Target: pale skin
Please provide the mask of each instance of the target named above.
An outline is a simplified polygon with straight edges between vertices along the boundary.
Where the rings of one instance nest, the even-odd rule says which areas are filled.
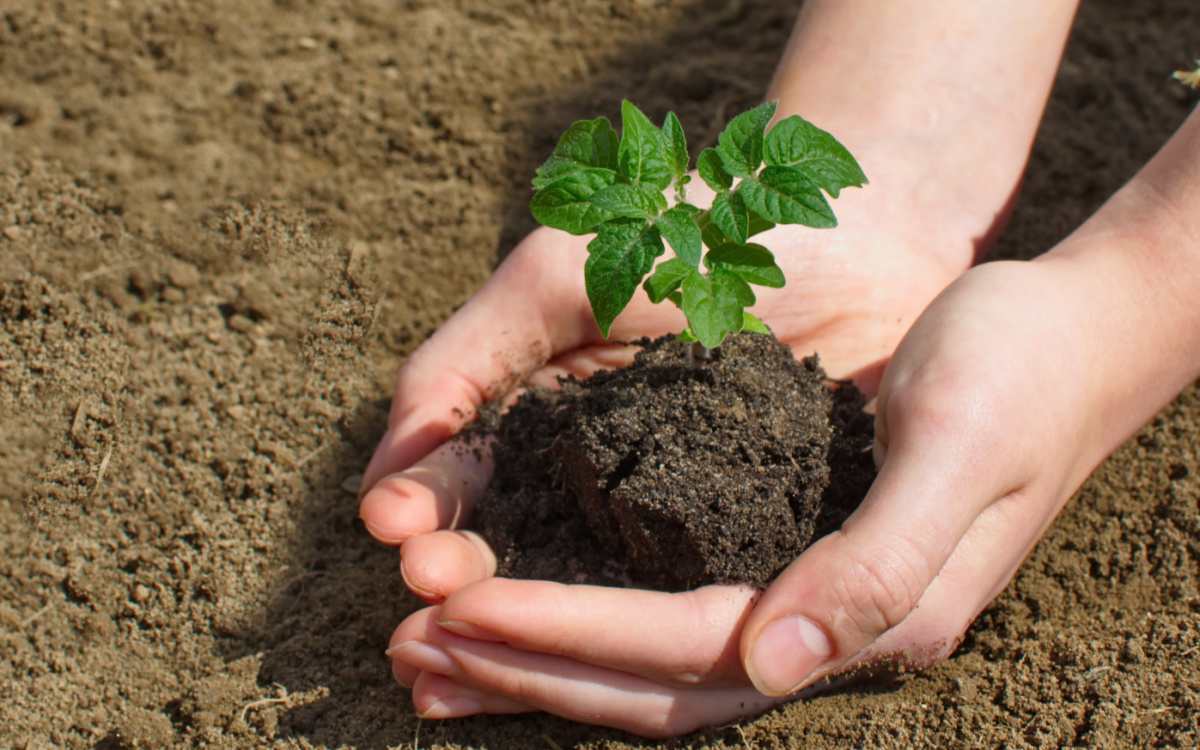
[[[360,514],[376,539],[400,547],[402,577],[430,605],[399,624],[388,646],[394,672],[426,719],[539,710],[654,737],[674,735],[763,710],[857,664],[898,658],[920,667],[951,654],[969,623],[1000,592],[1068,499],[1098,463],[1200,373],[1200,131],[1200,115],[1195,112],[1149,164],[1084,225],[1035,261],[975,264],[999,229],[1019,181],[1075,8],[1071,2],[943,3],[925,5],[919,17],[892,0],[810,0],[803,12],[767,96],[838,135],[859,159],[872,182],[836,202],[841,227],[829,234],[788,226],[763,235],[787,273],[788,287],[760,297],[757,312],[798,356],[818,350],[832,375],[852,377],[877,399],[875,458],[881,472],[861,507],[840,529],[808,549],[762,593],[748,587],[716,586],[675,594],[494,578],[496,558],[469,526],[471,505],[488,482],[489,461],[459,458],[440,446],[480,405],[522,380],[549,386],[560,373],[583,374],[628,362],[631,349],[601,340],[582,289],[583,240],[545,229],[531,234],[472,299],[411,357],[399,373],[388,430],[366,472]],[[617,319],[613,341],[680,329],[678,312],[642,298]],[[637,629],[620,627],[637,612]]]

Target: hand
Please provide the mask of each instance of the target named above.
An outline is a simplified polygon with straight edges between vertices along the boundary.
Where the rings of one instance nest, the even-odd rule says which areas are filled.
[[[412,540],[404,552],[406,580],[432,601],[465,583],[454,572],[470,570],[469,581],[478,577],[480,553],[456,539],[464,565],[416,565],[415,547],[426,544],[412,537],[464,524],[472,498],[484,489],[490,475],[489,458],[461,458],[438,446],[469,421],[484,402],[506,395],[519,381],[555,388],[558,376],[569,374],[583,378],[600,368],[622,367],[632,359],[635,348],[600,339],[582,284],[587,240],[552,230],[538,230],[521,243],[480,291],[416,351],[398,375],[388,429],[364,474],[361,516],[375,538],[395,546]],[[974,238],[984,233],[975,222],[947,220],[938,232],[912,219],[930,213],[929,201],[944,210],[953,202],[928,192],[895,191],[909,196],[908,202],[884,198],[886,193],[846,190],[838,202],[843,225],[833,233],[792,226],[779,227],[756,237],[773,249],[788,279],[787,288],[761,291],[754,310],[799,357],[818,351],[827,370],[833,377],[853,377],[868,394],[875,390],[884,365],[904,331],[933,297],[970,264],[977,250]],[[613,342],[681,330],[685,324],[679,312],[668,304],[652,305],[641,291],[612,327]],[[878,184],[905,183],[882,160],[862,161]]]
[[[431,718],[540,709],[649,736],[668,736],[756,712],[826,676],[860,665],[896,660],[918,667],[950,654],[977,613],[1000,592],[1070,494],[1098,461],[1094,376],[1089,373],[1097,352],[1079,301],[1064,294],[1054,271],[1041,264],[997,263],[974,269],[947,290],[922,316],[897,351],[879,392],[876,451],[881,473],[861,507],[839,531],[822,539],[797,559],[757,601],[749,588],[712,586],[679,595],[488,578],[465,586],[437,605],[410,616],[392,635],[396,679],[414,686],[414,702]],[[446,555],[452,545],[438,533],[418,538],[433,556]],[[634,632],[622,626],[633,613],[650,626]],[[490,573],[491,558],[478,557],[475,572]]]
[[[583,240],[551,231],[538,231],[518,247],[491,281],[415,354],[399,375],[391,426],[367,472],[361,514],[372,534],[385,543],[402,545],[402,573],[409,587],[431,603],[495,572],[495,558],[481,538],[461,529],[490,476],[489,456],[462,456],[438,446],[487,399],[499,397],[521,378],[548,387],[563,372],[585,377],[597,368],[621,366],[632,356],[632,348],[599,341],[582,286]],[[578,686],[600,684],[615,668],[631,692],[606,717],[595,713],[584,695],[574,704],[562,694],[551,709],[589,721],[620,724],[622,716],[642,716],[641,733],[678,729],[763,708],[774,702],[751,689],[738,658],[736,637],[757,593],[752,590],[715,587],[680,596],[600,589],[569,589],[589,598],[574,611],[600,614],[594,623],[607,623],[633,608],[662,610],[661,639],[622,631],[610,633],[581,621],[550,618],[559,587],[544,583],[492,580],[493,589],[464,601],[528,601],[530,619],[509,623],[493,637],[538,653],[559,632],[563,644],[580,643],[583,651],[562,650],[561,665],[587,669]],[[832,375],[854,377],[870,393],[900,335],[932,297],[972,261],[978,230],[945,233],[940,253],[930,253],[928,229],[906,223],[922,209],[845,192],[839,206],[844,221],[836,234],[789,227],[766,236],[790,279],[787,289],[761,296],[757,311],[799,356],[818,349]],[[462,705],[465,687],[434,668],[406,671],[396,662],[418,705],[427,708],[436,697],[456,690],[457,706],[449,713],[428,712],[428,716],[525,709],[527,704],[496,693],[474,693],[480,709]],[[616,321],[614,339],[680,330],[683,321],[672,307],[650,305],[642,296]],[[434,624],[437,610],[425,610],[397,631],[427,641],[455,636]],[[679,612],[704,619],[704,628],[690,618],[685,630],[696,637],[696,646],[674,663],[654,662],[654,655],[680,652]],[[688,712],[666,722],[643,708],[650,694],[667,715],[683,705]],[[697,701],[682,701],[660,685],[675,679]],[[539,620],[557,627],[533,631]],[[887,182],[886,170],[876,170],[877,181]]]

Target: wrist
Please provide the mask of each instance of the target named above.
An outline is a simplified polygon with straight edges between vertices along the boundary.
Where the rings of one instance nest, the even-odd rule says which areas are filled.
[[[1193,302],[1200,294],[1200,280],[1192,273],[1171,274],[1163,260],[1177,254],[1182,245],[1173,231],[1134,225],[1104,231],[1096,221],[1062,242],[1058,247],[1033,262],[1054,278],[1054,289],[1074,315],[1068,323],[1082,343],[1076,374],[1091,415],[1091,433],[1098,438],[1090,459],[1092,467],[1108,455],[1200,375],[1200,312]]]

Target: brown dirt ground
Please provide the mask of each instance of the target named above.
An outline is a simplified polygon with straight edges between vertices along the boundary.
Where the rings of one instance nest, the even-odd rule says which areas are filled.
[[[339,486],[360,468],[383,429],[391,368],[481,283],[496,260],[529,226],[526,179],[564,125],[634,98],[658,116],[670,106],[701,135],[760,95],[796,10],[767,0],[518,2],[131,0],[50,3],[10,0],[0,3],[0,303],[0,747],[357,747],[616,748],[661,746],[542,717],[418,724],[381,655],[389,630],[416,605],[396,581],[394,553],[374,545],[356,525],[354,497]],[[1192,388],[1098,471],[952,660],[896,687],[836,694],[666,745],[670,747],[1195,746],[1200,743],[1200,392]],[[1069,231],[1141,165],[1191,109],[1189,97],[1167,74],[1199,53],[1200,9],[1193,0],[1086,1],[1033,160],[1026,191],[1001,253],[1027,257]]]

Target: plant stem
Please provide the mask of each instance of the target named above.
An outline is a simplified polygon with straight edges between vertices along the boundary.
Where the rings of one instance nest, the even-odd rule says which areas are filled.
[[[692,343],[689,352],[689,363],[694,365],[697,360],[704,362],[711,361],[714,350],[707,348],[701,342],[697,341]]]

